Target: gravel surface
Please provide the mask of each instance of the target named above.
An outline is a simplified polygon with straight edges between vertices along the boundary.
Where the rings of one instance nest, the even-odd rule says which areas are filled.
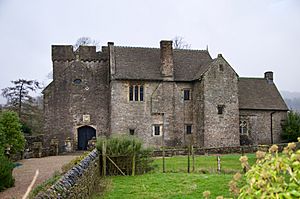
[[[55,171],[61,171],[61,166],[69,162],[78,155],[64,155],[62,156],[53,156],[41,158],[26,159],[17,161],[23,165],[18,167],[13,170],[13,175],[15,179],[15,186],[4,191],[0,193],[0,199],[10,199],[12,198],[21,199],[23,195],[26,191],[32,180],[35,173],[38,168],[39,170],[39,174],[37,179],[34,185],[34,187],[41,183],[45,180],[52,176]]]

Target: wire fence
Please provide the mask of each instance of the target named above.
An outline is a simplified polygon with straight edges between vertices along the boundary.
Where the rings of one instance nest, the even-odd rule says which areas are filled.
[[[175,149],[164,149],[156,150],[150,155],[137,154],[136,156],[115,156],[109,157],[102,154],[100,158],[100,163],[102,172],[105,175],[129,175],[142,174],[150,171],[152,172],[175,173],[181,172],[192,173],[231,173],[231,174],[244,171],[239,160],[242,155],[248,156],[248,161],[250,166],[254,164],[256,160],[255,153],[257,150],[264,151],[268,151],[270,145],[258,145],[256,146],[223,147],[221,148],[198,148],[191,146],[185,148]],[[283,144],[278,144],[279,151],[282,151],[285,146],[287,146],[287,142]],[[297,148],[300,149],[300,143],[297,143]]]

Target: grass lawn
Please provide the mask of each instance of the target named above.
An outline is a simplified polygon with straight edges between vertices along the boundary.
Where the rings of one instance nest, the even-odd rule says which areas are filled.
[[[212,198],[216,198],[217,196],[222,195],[225,197],[229,197],[230,195],[228,189],[228,183],[232,178],[232,174],[223,174],[219,175],[215,174],[177,173],[154,173],[150,174],[146,174],[137,176],[119,176],[109,177],[107,180],[109,181],[107,190],[102,197],[95,196],[94,199],[98,198],[111,199],[127,198],[130,199],[177,199],[194,199],[203,198],[202,193],[207,190],[210,190]]]
[[[200,156],[195,156],[195,172],[206,173],[216,173],[217,169],[217,156],[212,156],[214,155],[207,156],[204,155]],[[239,159],[242,156],[238,154],[230,154],[228,155],[222,155],[221,158],[221,171],[224,173],[235,173],[242,170],[242,168]],[[188,159],[187,156],[176,156],[172,157],[169,157],[165,158],[165,164],[166,172],[187,172]],[[155,170],[157,172],[162,172],[162,158],[156,158],[154,162],[154,164],[158,165]],[[255,154],[246,154],[249,160],[249,164],[252,165],[255,163],[256,157],[255,159]],[[190,169],[192,172],[192,160],[190,157]]]
[[[217,162],[217,156],[195,156],[195,172],[191,173],[187,173],[187,156],[177,156],[166,158],[166,173],[162,173],[162,158],[156,158],[153,164],[158,166],[151,173],[135,176],[115,176],[107,178],[107,188],[103,196],[95,196],[94,199],[101,198],[107,199],[122,198],[128,198],[133,199],[137,198],[141,199],[164,198],[186,199],[203,198],[202,193],[208,189],[211,193],[212,198],[222,195],[225,197],[230,197],[228,185],[229,182],[232,178],[233,174],[242,170],[239,159],[241,155],[237,154],[233,154],[229,155],[221,155],[221,166],[222,174],[216,174]],[[255,154],[247,154],[251,166],[255,161]],[[192,162],[191,164],[191,171],[192,169]]]

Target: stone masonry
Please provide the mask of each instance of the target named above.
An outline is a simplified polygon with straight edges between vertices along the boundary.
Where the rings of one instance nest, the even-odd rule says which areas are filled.
[[[207,50],[194,50],[172,49],[172,41],[160,41],[160,48],[124,47],[116,46],[110,41],[107,46],[102,47],[102,51],[96,52],[95,46],[81,46],[75,52],[71,46],[52,46],[53,80],[44,91],[45,143],[50,143],[52,139],[59,139],[60,152],[66,151],[66,140],[73,143],[73,150],[77,150],[82,142],[88,142],[89,137],[81,129],[85,129],[87,134],[91,133],[91,129],[96,131],[96,136],[133,135],[142,139],[145,145],[159,147],[163,145],[170,146],[183,146],[191,143],[200,147],[240,146],[241,134],[252,144],[263,144],[280,142],[281,122],[286,119],[287,108],[278,91],[273,81],[273,72],[266,72],[264,78],[240,78],[234,70],[220,53],[214,60]]]

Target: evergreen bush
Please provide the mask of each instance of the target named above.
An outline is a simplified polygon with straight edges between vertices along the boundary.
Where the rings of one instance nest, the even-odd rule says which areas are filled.
[[[4,190],[5,189],[13,186],[14,184],[14,179],[12,175],[13,165],[13,163],[6,157],[2,154],[0,154],[0,191]]]

